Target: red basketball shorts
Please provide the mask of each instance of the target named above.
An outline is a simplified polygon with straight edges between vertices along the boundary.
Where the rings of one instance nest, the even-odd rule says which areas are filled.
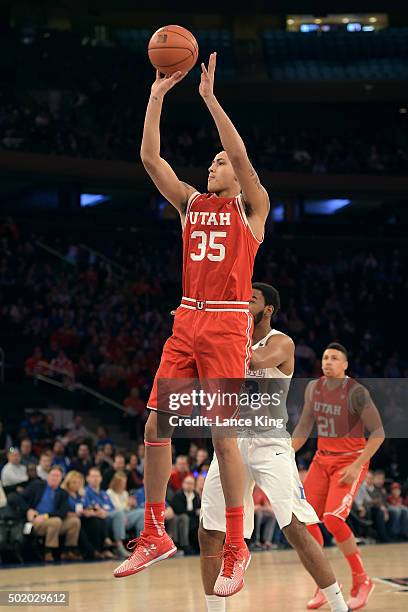
[[[354,497],[365,477],[369,466],[369,462],[363,466],[354,482],[350,484],[344,484],[339,482],[342,477],[341,472],[358,458],[358,453],[344,454],[327,454],[317,451],[307,474],[304,484],[304,489],[307,500],[312,506],[316,512],[320,520],[324,520],[324,515],[331,514],[345,521],[349,515]]]
[[[199,302],[195,300],[183,298],[182,303],[176,311],[172,336],[165,342],[159,367],[156,374],[147,408],[162,412],[173,412],[183,416],[190,415],[195,406],[187,402],[178,408],[170,407],[167,397],[170,393],[189,393],[194,384],[204,390],[215,394],[217,390],[238,393],[249,367],[251,356],[253,318],[249,311],[247,302]],[[221,412],[225,416],[231,416],[236,410],[236,404],[234,410]],[[218,401],[212,406],[214,416],[216,405],[221,406]]]

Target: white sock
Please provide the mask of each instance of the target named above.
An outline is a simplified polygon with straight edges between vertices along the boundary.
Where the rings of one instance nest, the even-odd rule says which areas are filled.
[[[215,595],[205,595],[206,602],[207,608],[207,612],[225,612],[226,610],[226,598],[222,597],[219,597]]]
[[[325,595],[330,606],[332,612],[347,612],[348,608],[343,597],[339,584],[336,581],[334,584],[321,590]]]

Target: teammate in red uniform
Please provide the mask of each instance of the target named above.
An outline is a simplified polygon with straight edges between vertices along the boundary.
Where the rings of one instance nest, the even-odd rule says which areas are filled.
[[[160,155],[160,117],[164,95],[184,76],[180,72],[164,79],[157,74],[147,107],[141,151],[143,164],[158,189],[179,211],[183,232],[183,296],[181,304],[176,311],[172,335],[165,344],[148,405],[151,411],[145,429],[145,485],[146,497],[144,529],[130,558],[115,570],[115,577],[127,576],[175,553],[176,548],[164,529],[164,501],[171,468],[170,439],[158,438],[157,411],[169,411],[169,406],[162,406],[159,380],[164,379],[244,379],[250,361],[253,318],[249,311],[249,301],[252,295],[251,279],[255,254],[263,239],[264,225],[269,209],[269,198],[248,158],[244,143],[213,93],[216,56],[214,52],[210,57],[208,71],[203,63],[199,91],[215,122],[224,150],[216,155],[209,168],[207,194],[200,194],[192,187],[180,181],[170,166]],[[236,438],[213,436],[215,450],[220,466],[220,473],[226,505],[226,538],[221,569],[214,588],[214,594],[228,597],[242,588],[244,572],[251,559],[243,537],[243,507],[244,469]]]
[[[337,544],[350,565],[353,580],[351,594],[347,604],[352,610],[357,610],[365,606],[374,588],[374,584],[368,576],[364,568],[353,533],[345,522],[352,506],[353,499],[367,472],[370,460],[385,439],[380,416],[367,391],[361,384],[346,375],[348,364],[347,350],[340,344],[332,342],[324,352],[322,360],[323,377],[309,383],[305,392],[305,403],[300,420],[293,433],[292,442],[295,451],[299,450],[307,440],[315,422],[317,427],[318,447],[304,483],[305,494],[309,502],[314,508],[319,518],[334,537]],[[317,588],[314,596],[307,604],[308,609],[316,609],[326,603],[325,595]],[[323,546],[323,536],[318,525],[312,525],[307,527],[319,543]],[[368,441],[363,435],[366,429],[369,433]]]

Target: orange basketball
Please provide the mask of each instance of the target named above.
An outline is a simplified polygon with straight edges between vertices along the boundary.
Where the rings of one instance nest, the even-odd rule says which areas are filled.
[[[192,69],[198,58],[198,44],[193,34],[183,27],[176,25],[168,25],[157,30],[152,36],[149,42],[148,49],[149,58],[154,67],[159,70],[161,74],[170,75],[178,71],[186,72]]]

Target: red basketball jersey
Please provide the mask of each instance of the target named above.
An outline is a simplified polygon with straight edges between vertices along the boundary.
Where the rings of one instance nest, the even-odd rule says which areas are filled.
[[[353,412],[350,399],[352,389],[360,383],[347,376],[342,383],[334,388],[328,388],[326,376],[321,376],[313,387],[311,398],[314,416],[317,425],[318,443],[318,450],[336,452],[356,452],[362,450],[366,444],[366,440],[364,436],[364,426],[360,415]]]
[[[261,242],[256,239],[248,223],[241,197],[222,198],[212,194],[196,194],[192,196],[187,207],[185,224],[183,234],[183,295],[188,298],[206,301],[240,301],[249,302],[252,295],[252,278],[255,255]]]

